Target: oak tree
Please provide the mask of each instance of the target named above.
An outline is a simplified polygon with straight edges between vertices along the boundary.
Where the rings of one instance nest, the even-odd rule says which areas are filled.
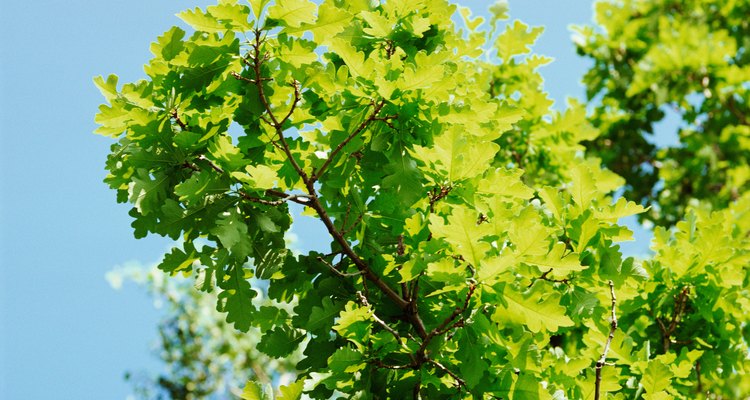
[[[737,397],[748,395],[747,324],[750,196],[740,193],[716,206],[690,209],[674,229],[657,229],[652,260],[624,259],[617,243],[632,239],[632,232],[617,221],[647,211],[646,207],[613,194],[624,186],[638,187],[609,170],[584,144],[595,142],[601,133],[588,122],[585,106],[572,100],[563,112],[554,111],[537,69],[552,60],[531,53],[530,47],[543,30],[515,21],[499,25],[508,15],[503,2],[493,6],[488,30],[468,10],[443,0],[372,1],[221,0],[215,5],[178,14],[195,32],[173,27],[152,44],[146,79],[118,86],[117,76],[94,79],[107,100],[97,116],[98,133],[118,139],[107,161],[107,182],[117,193],[118,201],[131,203],[135,237],[157,234],[180,241],[158,266],[167,273],[193,276],[197,289],[217,294],[217,308],[238,331],[260,330],[259,351],[281,360],[300,350],[296,381],[279,389],[277,398],[447,398],[656,398]],[[284,238],[293,222],[289,204],[300,205],[324,227],[331,245],[328,252],[293,253]],[[241,395],[248,400],[273,396],[252,380]]]

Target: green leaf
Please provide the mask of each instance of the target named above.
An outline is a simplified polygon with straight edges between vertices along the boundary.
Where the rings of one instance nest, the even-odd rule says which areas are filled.
[[[235,0],[222,0],[219,4],[210,6],[207,7],[207,12],[213,17],[224,24],[224,26],[230,29],[242,32],[248,31],[252,29],[252,26],[249,21],[250,15],[250,9],[244,5],[237,4]]]
[[[279,394],[275,400],[300,400],[302,396],[303,391],[305,382],[304,379],[300,379],[295,382],[291,383],[287,385],[280,386],[279,390]]]
[[[249,0],[252,10],[256,20],[260,20],[261,16],[262,13],[266,5],[270,3],[271,0]]]
[[[472,211],[464,207],[456,207],[448,218],[447,224],[443,222],[443,218],[433,214],[429,216],[430,226],[430,230],[435,238],[443,238],[453,246],[455,253],[462,256],[468,262],[475,267],[479,267],[486,253],[491,247],[489,243],[480,240],[484,237],[493,233],[490,230],[490,226],[485,224],[478,224],[478,213]]]
[[[390,34],[392,29],[398,21],[392,21],[381,14],[376,12],[364,11],[360,13],[361,18],[370,26],[363,29],[365,33],[376,38],[385,38]]]
[[[361,370],[365,367],[363,360],[363,355],[357,351],[347,347],[344,347],[337,350],[328,360],[328,366],[333,373],[342,373],[351,374]]]
[[[185,181],[175,186],[174,193],[179,196],[179,200],[184,203],[201,203],[205,195],[210,194],[225,193],[229,188],[216,179],[216,174],[206,171],[200,171],[193,174]]]
[[[191,10],[186,10],[177,14],[177,16],[196,30],[211,33],[224,32],[228,29],[215,18],[209,14],[202,11],[198,6]]]
[[[456,358],[460,361],[459,366],[459,370],[464,378],[469,388],[474,388],[479,384],[483,376],[488,369],[487,363],[484,359],[486,349],[481,346],[480,341],[473,329],[463,329],[459,331],[458,345],[461,350],[456,354]]]
[[[477,193],[484,195],[492,195],[524,199],[530,199],[534,194],[534,190],[529,187],[522,182],[521,177],[525,171],[518,169],[509,170],[507,169],[492,169],[486,172],[484,177],[477,186]]]
[[[650,361],[641,379],[641,383],[645,390],[644,399],[648,400],[665,399],[670,397],[664,390],[669,387],[673,374],[668,366],[667,366],[657,359],[655,359]]]
[[[542,386],[533,374],[524,371],[520,373],[515,383],[513,390],[513,399],[535,400],[539,400],[543,398],[541,394]]]
[[[615,222],[621,218],[646,212],[648,209],[631,201],[627,201],[624,197],[620,197],[615,204],[608,207],[603,210],[597,211],[594,214],[597,219]]]
[[[238,148],[232,144],[231,138],[227,136],[222,135],[215,138],[212,142],[208,149],[210,154],[214,157],[217,163],[225,170],[235,170],[246,165],[246,161]]]
[[[129,200],[133,204],[140,214],[145,216],[160,209],[160,207],[167,195],[169,176],[162,172],[158,172],[151,174],[145,169],[138,169],[133,177],[130,186],[128,190],[130,195]]]
[[[539,35],[544,31],[544,27],[535,27],[528,31],[529,26],[517,20],[507,26],[505,31],[499,36],[496,42],[496,46],[498,50],[498,54],[507,64],[513,56],[529,53],[531,50],[530,46],[533,45]]]
[[[415,146],[409,153],[416,159],[421,161],[426,165],[422,168],[427,173],[434,175],[438,182],[446,180],[450,182],[458,182],[481,175],[494,158],[500,148],[496,143],[483,141],[471,135],[466,135],[460,128],[456,127],[436,136],[432,147]]]
[[[415,64],[411,67],[405,68],[404,72],[399,81],[398,88],[403,91],[411,91],[430,88],[434,84],[444,79],[446,69],[442,62],[443,56],[430,56],[420,52],[415,56]]]
[[[541,223],[541,217],[533,207],[526,207],[512,222],[513,228],[507,232],[509,238],[514,247],[514,253],[520,256],[525,256],[533,259],[533,257],[547,255],[549,246],[550,229]]]
[[[193,250],[186,252],[176,247],[173,247],[170,253],[167,253],[162,261],[158,266],[159,269],[170,274],[175,274],[186,271],[190,271],[193,263],[199,258]]]
[[[110,74],[105,81],[102,76],[96,76],[94,79],[94,83],[100,91],[107,101],[112,102],[113,99],[117,98],[119,94],[117,89],[118,75]]]
[[[257,296],[257,292],[252,289],[245,275],[245,269],[240,265],[233,265],[229,271],[226,271],[226,280],[219,282],[219,286],[223,289],[218,295],[219,299],[217,306],[217,310],[227,313],[226,321],[234,324],[235,328],[243,332],[248,332],[253,319],[253,315],[255,311],[255,307],[252,303],[252,299]]]
[[[591,170],[583,164],[578,164],[571,169],[572,185],[571,192],[573,199],[578,206],[580,210],[588,209],[597,191],[596,190],[595,182]]]
[[[258,350],[272,357],[279,358],[287,356],[295,350],[305,337],[306,336],[290,328],[281,326],[283,327],[277,327],[270,331],[265,332],[258,346]]]
[[[279,178],[275,170],[265,165],[249,165],[245,167],[246,173],[238,172],[232,172],[231,176],[239,181],[247,184],[254,189],[270,189],[278,186]]]
[[[342,336],[360,345],[369,335],[370,328],[372,323],[372,310],[368,307],[360,307],[351,300],[346,305],[344,310],[340,313],[337,322],[332,328]]]
[[[560,327],[568,327],[573,326],[573,321],[565,314],[566,308],[560,305],[560,296],[558,292],[541,293],[541,285],[534,285],[531,291],[522,294],[505,285],[502,298],[505,304],[499,305],[492,317],[495,322],[502,323],[509,322],[525,325],[532,332],[557,332]]]
[[[319,6],[317,20],[312,24],[302,24],[299,28],[285,27],[285,32],[292,34],[298,34],[304,32],[310,32],[315,42],[321,45],[327,44],[347,27],[353,19],[353,15],[329,2],[325,2]]]
[[[552,270],[552,275],[560,276],[568,273],[585,269],[587,267],[580,265],[578,253],[570,252],[566,254],[566,245],[561,242],[557,242],[546,256],[541,256],[537,255],[523,259],[525,263],[537,266],[544,271]]]
[[[234,213],[230,213],[217,221],[216,227],[211,230],[211,234],[216,235],[223,246],[228,249],[232,249],[237,245],[247,240],[248,230],[247,226],[238,214]]]
[[[262,385],[256,382],[248,380],[240,396],[241,399],[246,400],[273,400],[272,390],[269,385],[262,386]]]
[[[300,26],[304,23],[310,23],[314,22],[316,12],[317,8],[316,4],[308,0],[277,0],[273,6],[269,7],[268,12],[268,18],[282,22],[286,26],[295,28]]]
[[[350,73],[354,78],[361,77],[369,77],[373,73],[366,66],[365,54],[359,51],[346,40],[337,38],[331,41],[330,47],[345,63]]]
[[[312,307],[312,312],[310,313],[308,322],[305,328],[310,331],[318,331],[327,327],[332,327],[334,318],[341,312],[341,307],[334,304],[330,298],[324,296],[321,306]]]

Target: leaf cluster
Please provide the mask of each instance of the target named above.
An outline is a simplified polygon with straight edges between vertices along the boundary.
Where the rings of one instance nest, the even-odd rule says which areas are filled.
[[[131,203],[135,235],[159,234],[183,241],[159,263],[162,271],[196,277],[196,288],[216,294],[216,307],[237,330],[261,332],[257,350],[279,360],[301,351],[295,382],[280,389],[280,398],[330,398],[334,396],[370,398],[598,398],[609,393],[611,398],[689,398],[697,393],[747,394],[740,380],[747,367],[746,324],[740,317],[747,308],[748,211],[747,195],[713,214],[698,208],[672,230],[658,229],[652,261],[624,259],[617,243],[632,239],[632,232],[617,221],[649,209],[611,194],[628,182],[607,168],[583,144],[598,140],[599,130],[589,124],[584,105],[571,101],[564,112],[555,112],[537,69],[551,60],[528,53],[541,30],[515,21],[496,32],[507,13],[496,4],[488,31],[466,10],[442,0],[412,0],[400,2],[278,0],[274,2],[221,0],[217,5],[180,14],[196,33],[173,28],[151,45],[154,57],[146,67],[147,79],[118,87],[116,76],[95,79],[108,103],[100,107],[98,132],[118,139],[107,161],[107,183],[118,192],[118,201]],[[293,222],[288,203],[299,204],[327,230],[331,246],[326,254],[293,252],[284,237]],[[247,399],[272,398],[273,391],[251,381],[241,396]]]

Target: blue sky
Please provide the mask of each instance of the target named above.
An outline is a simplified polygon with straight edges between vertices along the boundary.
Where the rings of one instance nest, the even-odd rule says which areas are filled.
[[[156,261],[171,244],[158,236],[136,241],[132,235],[127,206],[115,203],[115,194],[102,183],[105,172],[103,166],[111,140],[91,134],[95,127],[92,119],[102,98],[92,83],[92,76],[117,73],[123,82],[143,78],[142,65],[149,59],[149,43],[179,20],[173,15],[185,8],[207,5],[208,1],[165,0],[57,1],[3,1],[0,28],[0,127],[0,397],[8,399],[124,399],[130,390],[122,378],[124,371],[159,367],[150,351],[158,315],[146,295],[131,285],[120,291],[113,291],[103,277],[106,272],[133,259],[147,264]],[[575,55],[567,25],[591,21],[591,0],[510,0],[511,17],[548,28],[534,50],[557,60],[543,69],[549,91],[559,103],[568,95],[581,97],[584,91],[578,82],[588,63]],[[460,2],[483,14],[489,2],[476,0]],[[647,247],[645,236],[641,235],[635,250]],[[296,231],[303,240],[305,231]]]

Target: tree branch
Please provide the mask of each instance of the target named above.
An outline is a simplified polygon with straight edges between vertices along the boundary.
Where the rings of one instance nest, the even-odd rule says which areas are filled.
[[[616,314],[616,299],[613,281],[609,280],[609,284],[611,299],[611,316],[610,331],[601,356],[596,363],[595,384],[595,400],[600,400],[601,378],[601,371],[606,362],[606,357],[618,326]]]
[[[429,209],[430,213],[434,212],[434,205],[439,201],[448,196],[448,195],[454,187],[450,186],[442,186],[439,188],[435,188],[430,191],[428,196],[429,198]]]
[[[665,325],[660,318],[656,318],[656,320],[662,333],[662,339],[663,347],[665,352],[669,351],[672,343],[672,336],[676,330],[681,316],[684,312],[690,289],[689,286],[685,286],[675,298],[674,303],[674,307],[670,321],[668,326]]]
[[[323,263],[325,265],[333,272],[338,276],[343,278],[354,277],[359,276],[363,274],[363,271],[359,271],[354,273],[346,273],[342,272],[332,265],[322,257],[318,255],[317,259]]]
[[[299,100],[299,85],[296,81],[292,83],[294,90],[294,99],[289,112],[280,122],[276,117],[273,112],[264,91],[263,84],[264,79],[261,76],[261,66],[263,61],[267,55],[261,56],[261,48],[262,42],[260,34],[260,29],[255,29],[255,43],[253,44],[254,54],[252,66],[256,79],[254,79],[259,94],[259,98],[264,108],[270,119],[271,126],[275,129],[283,150],[293,167],[300,177],[305,181],[309,178],[306,172],[302,169],[293,156],[283,133],[283,125],[291,116]]]
[[[382,100],[376,104],[374,109],[370,116],[366,119],[345,139],[340,143],[337,146],[331,153],[320,168],[312,173],[311,178],[313,181],[317,181],[323,174],[339,153],[352,139],[358,135],[374,120],[376,120],[378,114],[385,105],[385,100]]]
[[[549,278],[548,275],[554,270],[551,268],[545,272],[540,276],[536,278],[533,278],[531,282],[527,287],[531,287],[537,280],[542,280],[554,283],[558,283],[569,284],[569,279],[567,278],[561,279],[557,279]]]
[[[453,378],[456,382],[459,389],[462,388],[467,388],[468,391],[468,389],[464,380],[458,376],[458,375],[451,371],[440,363],[434,360],[429,360],[430,364],[434,365],[447,374]]]
[[[310,179],[305,179],[308,192],[310,195],[310,200],[309,206],[314,209],[326,227],[329,233],[333,238],[341,247],[344,254],[354,263],[358,270],[363,271],[363,275],[374,284],[388,297],[398,305],[402,310],[406,309],[408,303],[392,289],[382,279],[372,272],[368,265],[355,253],[348,242],[336,228],[316,194],[313,181]]]
[[[281,198],[277,200],[269,200],[255,197],[250,195],[242,190],[237,191],[243,199],[257,203],[267,205],[273,206],[277,206],[282,204],[287,201],[290,201],[302,205],[307,205],[309,198],[307,195],[301,194],[288,194],[281,192],[273,190],[267,190],[266,194],[272,195]]]
[[[317,179],[322,175],[333,160],[351,140],[363,131],[376,118],[386,103],[385,99],[378,102],[369,117],[364,121],[343,141],[335,148],[320,168],[309,175],[302,169],[294,158],[284,136],[282,126],[290,116],[299,101],[299,86],[294,82],[295,96],[290,112],[280,121],[274,115],[264,91],[261,70],[262,62],[268,57],[267,53],[261,56],[261,47],[263,43],[260,29],[255,29],[255,41],[252,45],[254,52],[252,64],[243,59],[245,63],[251,66],[255,74],[255,84],[258,90],[260,100],[270,120],[268,121],[276,131],[284,153],[303,182],[309,195],[306,205],[314,209],[334,240],[342,249],[342,253],[350,259],[365,278],[375,285],[405,313],[421,338],[425,338],[427,335],[425,327],[418,314],[410,311],[412,303],[405,300],[382,279],[370,269],[366,262],[357,255],[342,234],[334,225],[332,220],[326,211],[318,196],[314,185]]]
[[[177,109],[175,109],[171,111],[170,116],[180,127],[182,131],[187,131],[188,129],[187,125],[180,119]]]
[[[426,360],[425,350],[433,338],[442,334],[443,334],[453,327],[446,329],[457,317],[465,312],[468,308],[470,300],[476,288],[476,284],[472,282],[469,286],[469,289],[463,304],[462,307],[456,307],[453,311],[443,322],[428,333],[417,352],[417,358],[420,360]]]
[[[208,164],[210,168],[214,170],[220,174],[224,174],[224,170],[209,159],[203,155],[202,154],[197,157],[198,160],[206,162]]]
[[[727,102],[727,107],[732,114],[744,125],[750,125],[747,116],[738,109],[736,103],[734,99],[734,95],[730,95]]]

